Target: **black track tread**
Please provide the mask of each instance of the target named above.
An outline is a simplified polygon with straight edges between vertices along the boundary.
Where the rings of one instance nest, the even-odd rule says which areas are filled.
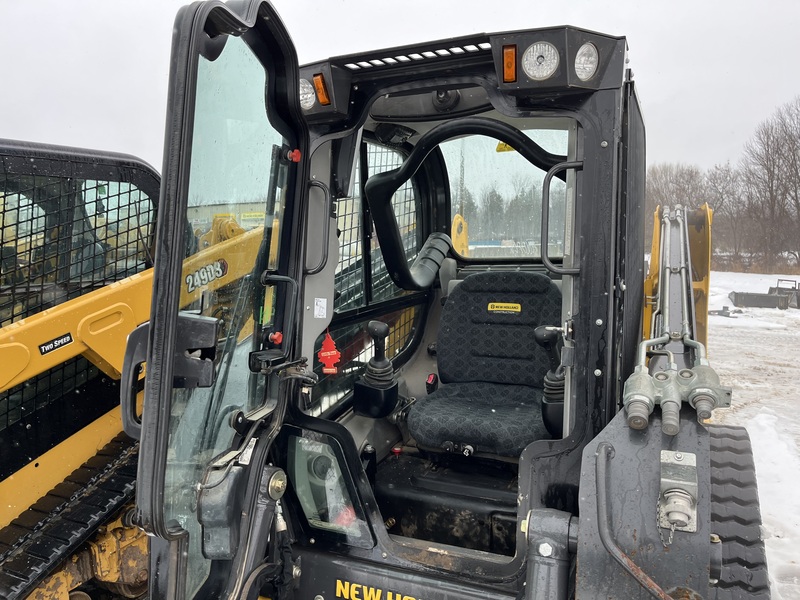
[[[120,434],[52,490],[4,528],[0,530],[0,598],[11,600],[25,597],[65,559],[93,534],[98,527],[133,498],[134,494],[138,445],[124,434]]]
[[[761,518],[754,464],[749,436],[744,428],[718,425],[709,426],[711,445],[711,511],[712,531],[721,537],[723,561],[721,576],[712,596],[718,600],[760,599],[766,600],[770,598],[769,581],[764,544],[761,533]]]

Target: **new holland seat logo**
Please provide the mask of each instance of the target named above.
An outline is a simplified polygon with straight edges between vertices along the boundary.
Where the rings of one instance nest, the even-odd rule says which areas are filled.
[[[490,312],[510,314],[521,313],[521,304],[517,303],[491,302],[488,305],[488,311]]]

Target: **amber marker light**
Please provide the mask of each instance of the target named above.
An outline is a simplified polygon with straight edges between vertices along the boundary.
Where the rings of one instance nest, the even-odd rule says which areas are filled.
[[[506,46],[503,46],[503,82],[506,83],[515,82],[517,78],[516,75],[516,45],[510,45]]]
[[[331,104],[323,74],[320,73],[313,75],[313,83],[317,98],[321,105],[326,106]]]

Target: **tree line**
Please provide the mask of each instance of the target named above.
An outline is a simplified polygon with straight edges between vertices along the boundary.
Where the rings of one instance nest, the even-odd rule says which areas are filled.
[[[517,174],[511,178],[511,190],[505,194],[499,191],[496,185],[487,185],[475,192],[459,182],[451,189],[451,217],[460,212],[469,225],[469,238],[472,243],[489,242],[540,243],[542,203],[541,192],[541,181]],[[563,244],[565,210],[565,186],[560,181],[553,181],[550,193],[550,243]]]
[[[753,268],[775,271],[800,266],[800,96],[793,101],[780,107],[767,119],[760,124],[746,144],[739,162],[717,165],[705,171],[695,166],[675,163],[663,163],[650,166],[647,173],[646,198],[648,225],[652,225],[652,215],[657,205],[668,206],[681,205],[693,207],[707,202],[714,211],[712,230],[715,268],[739,270]]]

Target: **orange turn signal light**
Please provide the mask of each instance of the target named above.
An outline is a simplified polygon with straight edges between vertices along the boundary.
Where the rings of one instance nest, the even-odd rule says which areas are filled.
[[[508,45],[502,47],[503,63],[503,82],[506,83],[515,82],[517,78],[516,75],[516,52],[517,48],[516,45]]]
[[[313,82],[318,102],[319,100],[320,105],[326,106],[331,104],[331,102],[323,74],[313,74]]]

